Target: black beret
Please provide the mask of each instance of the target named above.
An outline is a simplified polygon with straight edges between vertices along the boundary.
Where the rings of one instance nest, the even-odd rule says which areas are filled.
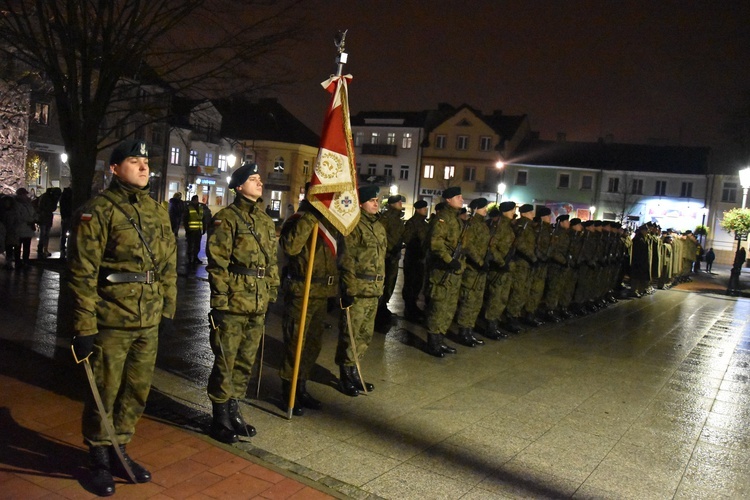
[[[444,190],[442,194],[442,197],[447,200],[453,197],[461,194],[461,187],[459,186],[453,186]]]
[[[442,210],[446,207],[446,203],[444,202],[440,202],[436,204],[435,209],[436,212]]]
[[[396,195],[389,196],[388,200],[387,201],[388,204],[394,204],[396,203],[405,201],[405,198],[400,195],[396,194]]]
[[[588,221],[583,221],[582,224],[583,227],[588,227],[593,225],[594,223],[594,221],[592,220],[586,220]]]
[[[549,215],[551,215],[551,209],[545,206],[539,206],[536,211],[536,215],[537,217],[541,217]]]
[[[500,203],[499,208],[500,212],[504,213],[515,209],[517,207],[516,206],[515,202],[511,201],[507,201]]]
[[[529,204],[522,204],[519,209],[519,213],[524,214],[522,213],[527,213],[533,211],[534,208],[533,205]]]
[[[239,186],[245,183],[250,176],[259,173],[259,169],[257,164],[249,162],[244,162],[241,167],[240,167],[232,173],[229,185],[228,184],[229,189],[235,189]]]
[[[459,215],[461,215],[467,213],[467,211],[466,207],[462,207],[459,211]]]
[[[486,207],[488,203],[488,199],[482,197],[472,200],[468,207],[472,209],[473,210],[480,209]]]
[[[128,157],[144,157],[148,158],[148,149],[146,143],[141,140],[126,140],[119,144],[112,152],[110,158],[110,165],[119,165],[122,161]]]
[[[493,207],[488,213],[488,217],[492,218],[499,217],[501,214],[500,208],[499,210],[498,207]]]
[[[574,226],[582,223],[581,219],[579,218],[574,218],[570,220],[570,226]]]
[[[649,228],[647,224],[644,224],[638,227],[638,231],[644,230],[648,230],[648,228]]]
[[[416,202],[413,204],[414,209],[418,209],[425,208],[428,206],[427,202],[424,200],[420,200]]]
[[[569,220],[569,214],[563,214],[556,217],[556,222],[561,222]]]
[[[379,191],[379,187],[376,185],[366,185],[358,187],[358,192],[359,202],[362,203],[374,198],[378,197]]]

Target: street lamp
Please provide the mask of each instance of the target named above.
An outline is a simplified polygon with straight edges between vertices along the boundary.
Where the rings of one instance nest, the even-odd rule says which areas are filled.
[[[742,248],[742,240],[748,236],[746,234],[735,232],[735,238],[737,241],[737,248],[733,265],[731,270],[729,283],[727,291],[728,295],[734,295],[738,296],[740,293],[740,278],[742,266],[745,259],[742,254],[744,251]],[[750,188],[750,166],[739,171],[740,184],[741,184],[743,191],[742,208],[744,209],[746,206],[748,191]]]
[[[498,206],[500,202],[505,191],[507,186],[504,182],[500,182],[497,186],[496,197],[496,203]]]
[[[63,164],[67,163],[68,159],[68,155],[66,153],[62,153],[60,156],[61,161]]]
[[[739,171],[740,183],[743,189],[742,208],[745,208],[747,199],[748,191],[750,188],[750,167],[746,167],[746,168]]]
[[[237,157],[233,154],[231,154],[227,156],[227,164],[230,169],[234,167],[236,163],[237,159]]]
[[[591,220],[593,220],[595,219],[594,215],[596,210],[596,206],[593,205],[589,207]]]

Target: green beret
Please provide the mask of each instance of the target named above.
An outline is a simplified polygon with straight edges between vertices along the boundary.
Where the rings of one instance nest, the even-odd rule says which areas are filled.
[[[556,217],[556,222],[561,222],[569,220],[569,214],[563,214]]]
[[[118,165],[128,157],[143,157],[148,158],[148,149],[146,143],[141,140],[126,140],[119,144],[112,152],[110,158],[110,165]]]
[[[570,226],[574,226],[582,223],[581,219],[579,218],[572,218],[574,219],[570,219]]]
[[[398,195],[393,195],[388,198],[387,203],[390,204],[394,204],[396,203],[405,201],[405,199],[403,196],[396,194]]]
[[[460,186],[453,186],[448,188],[443,191],[442,196],[445,200],[447,200],[461,194],[461,190]]]
[[[362,203],[372,199],[378,197],[379,191],[379,187],[376,185],[366,185],[358,187],[358,192],[359,202]]]
[[[232,173],[229,185],[228,184],[229,189],[235,189],[239,186],[245,183],[250,176],[259,173],[259,169],[257,164],[248,162],[242,163],[244,164]]]
[[[551,215],[551,209],[545,206],[539,206],[536,211],[536,215],[537,217],[541,217]]]

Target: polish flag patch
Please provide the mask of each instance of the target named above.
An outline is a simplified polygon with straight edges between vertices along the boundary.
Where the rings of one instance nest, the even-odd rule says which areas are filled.
[[[216,226],[220,226],[222,222],[223,221],[219,219],[215,219],[213,223],[215,227]]]
[[[90,213],[82,213],[80,221],[87,222],[91,220],[92,218],[92,214]]]

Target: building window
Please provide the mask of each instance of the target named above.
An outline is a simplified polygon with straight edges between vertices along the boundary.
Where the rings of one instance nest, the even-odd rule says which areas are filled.
[[[189,166],[194,167],[198,166],[198,152],[194,150],[190,150],[189,162]]]
[[[581,190],[591,190],[593,187],[593,176],[589,175],[583,175],[581,178]]]
[[[37,123],[43,125],[48,125],[49,121],[49,104],[45,103],[35,103],[33,120]]]
[[[211,152],[207,152],[205,155],[205,166],[213,166],[213,153]]]
[[[223,203],[224,194],[225,190],[224,187],[217,186],[215,189],[215,204],[222,207]]]
[[[437,135],[435,139],[435,148],[438,149],[445,149],[447,137],[446,136],[441,134],[442,135]]]
[[[277,157],[274,161],[274,171],[277,172],[284,172],[285,165],[285,161],[283,157]]]
[[[396,136],[395,132],[388,132],[387,135],[386,140],[386,144],[389,145],[395,145],[396,143]]]
[[[412,145],[412,142],[413,138],[411,133],[404,133],[402,139],[402,148],[405,149],[411,149]]]
[[[304,160],[303,163],[303,175],[304,175],[306,179],[309,174],[310,170],[310,164],[309,160]]]
[[[354,140],[354,146],[361,146],[363,142],[364,137],[364,133],[362,131],[358,131],[355,133]]]
[[[691,182],[682,182],[681,187],[681,192],[680,196],[683,197],[690,198],[692,197],[692,193],[693,183]]]
[[[163,141],[163,137],[162,130],[160,126],[154,126],[151,130],[151,143],[156,146],[157,145],[161,146]]]
[[[639,195],[643,194],[643,179],[633,179],[631,185],[631,194],[635,194]]]
[[[558,185],[557,187],[561,189],[566,189],[570,187],[570,174],[566,173],[560,173],[558,177]]]
[[[379,142],[379,133],[377,132],[372,132],[371,135],[371,139],[370,143],[374,145],[377,145]]]
[[[621,180],[617,177],[610,177],[608,180],[608,187],[607,191],[611,193],[615,193],[619,192],[619,180]]]
[[[384,168],[384,176],[385,176],[389,178],[393,176],[393,169],[392,165],[385,165]]]
[[[368,176],[375,176],[376,174],[376,164],[369,164],[368,167]]]
[[[459,150],[466,150],[468,149],[469,141],[469,136],[465,135],[459,135],[457,138],[456,145],[456,149]]]
[[[528,172],[526,171],[519,170],[516,174],[516,178],[515,183],[516,185],[523,186],[527,185],[528,179]]]
[[[172,147],[170,151],[170,163],[175,165],[179,165],[180,163],[180,148],[178,147]]]
[[[492,139],[490,136],[483,136],[481,137],[480,138],[480,148],[479,146],[480,151],[491,151]]]
[[[429,179],[433,179],[434,177],[434,170],[435,166],[431,164],[426,164],[424,168],[424,178]]]
[[[218,155],[217,164],[217,168],[222,172],[226,172],[228,167],[227,156],[227,155],[220,154]]]
[[[721,201],[724,202],[735,203],[737,198],[738,185],[734,182],[724,182],[723,186],[722,193]]]
[[[455,173],[455,166],[451,165],[448,165],[444,166],[444,180],[452,179],[454,177]]]
[[[409,166],[407,165],[401,165],[400,170],[399,179],[402,180],[408,180],[409,174]]]
[[[665,196],[666,191],[666,187],[667,181],[658,180],[656,181],[655,190],[655,196]]]
[[[466,181],[474,181],[476,178],[476,167],[470,166],[466,166],[468,167],[464,167],[463,174],[463,180]]]

